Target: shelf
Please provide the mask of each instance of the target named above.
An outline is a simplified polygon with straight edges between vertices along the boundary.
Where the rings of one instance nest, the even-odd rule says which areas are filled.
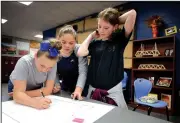
[[[21,57],[25,55],[20,55],[8,54],[1,54],[1,56],[14,57]]]
[[[161,59],[170,58],[174,58],[174,56],[158,56],[156,57],[133,57],[133,59]]]
[[[162,69],[157,70],[151,69],[131,69],[134,71],[156,71],[169,72],[173,72],[175,70],[171,69],[166,69],[164,70],[165,69],[160,70]]]
[[[161,93],[170,94],[171,94],[171,106],[172,106],[170,111],[173,115],[174,114],[176,109],[175,108],[176,96],[175,92],[176,88],[174,85],[175,81],[174,75],[175,75],[175,51],[176,46],[175,45],[175,36],[173,35],[170,36],[165,36],[161,37],[153,38],[138,40],[134,40],[133,42],[132,61],[133,62],[132,73],[131,89],[134,89],[134,81],[138,78],[144,78],[148,79],[150,77],[154,77],[154,81],[156,82],[156,80],[163,76],[164,77],[171,77],[173,81],[172,84],[173,85],[169,87],[161,86],[157,86],[155,83],[152,87],[152,92],[158,94],[158,98],[160,98]],[[167,69],[154,69],[152,68],[157,68],[157,66],[151,67],[151,66],[149,67],[153,69],[138,69],[140,65],[144,65],[142,68],[144,68],[144,66],[149,64],[164,65],[164,67]],[[136,57],[135,55],[141,48],[141,44],[144,44],[143,50],[146,51],[150,50],[154,50],[153,52],[146,52],[147,54],[150,53],[151,55],[145,55],[141,57]],[[165,54],[166,49],[173,49],[174,51],[174,53],[170,56],[168,55],[167,57]],[[158,49],[158,50],[160,54],[159,56],[155,56],[153,57],[153,54],[158,54],[155,51],[156,48]],[[134,90],[131,90],[131,98],[133,101],[134,95]],[[155,48],[155,42],[156,44],[157,47],[156,47]],[[160,111],[162,113],[164,113],[163,109],[162,112]],[[157,112],[159,110],[158,108]]]
[[[152,89],[157,89],[168,90],[172,90],[172,88],[171,87],[167,87],[157,86],[153,85],[155,86],[152,86]],[[133,86],[134,88],[134,83]]]
[[[173,40],[175,36],[162,36],[164,37],[151,38],[147,39],[133,40],[134,43],[139,42],[144,42],[151,41],[149,42],[155,41],[153,42],[162,41],[160,42],[169,41],[166,39],[172,38]]]
[[[158,89],[171,90],[173,89],[171,87],[167,87],[157,86],[153,86],[152,88]]]

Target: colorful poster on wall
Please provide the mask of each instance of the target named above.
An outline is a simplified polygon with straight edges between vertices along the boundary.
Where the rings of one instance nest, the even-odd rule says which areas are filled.
[[[30,46],[29,47],[29,42],[16,41],[18,42],[16,42],[17,46],[17,49],[18,55],[24,55],[29,54],[29,50]]]
[[[40,47],[40,43],[36,41],[30,41],[30,48],[32,48],[39,49]]]
[[[5,43],[1,43],[1,47],[2,49],[1,50],[2,54],[14,54],[12,55],[16,54],[16,45]]]

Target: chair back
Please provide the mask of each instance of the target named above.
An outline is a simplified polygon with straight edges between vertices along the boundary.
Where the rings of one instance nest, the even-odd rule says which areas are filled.
[[[122,81],[122,87],[123,89],[126,88],[128,77],[126,72],[124,70],[124,77]]]
[[[146,79],[142,78],[137,78],[134,82],[134,92],[135,96],[134,94],[135,98],[139,99],[140,97],[147,96],[151,90],[152,88],[152,82]]]

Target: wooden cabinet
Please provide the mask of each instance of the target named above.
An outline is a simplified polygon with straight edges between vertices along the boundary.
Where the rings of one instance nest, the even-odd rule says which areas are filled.
[[[1,81],[5,83],[7,83],[9,81],[9,77],[11,73],[14,69],[15,66],[17,62],[20,57],[16,57],[6,56],[2,56],[1,59],[1,68],[2,66],[1,71],[1,79],[2,77]]]
[[[86,18],[85,21],[85,31],[90,30],[96,30],[98,26],[97,19],[98,18]]]
[[[131,41],[130,40],[126,47],[124,51],[124,68],[131,69],[132,67],[132,54],[133,42]]]
[[[77,38],[78,44],[84,43],[83,42],[89,35],[90,34],[94,31],[86,31],[88,32],[79,33],[77,34]]]
[[[143,78],[148,79],[153,78],[152,82],[154,83],[152,89],[150,93],[157,94],[159,100],[163,99],[161,97],[163,94],[172,96],[171,97],[170,102],[169,104],[171,108],[169,110],[170,114],[174,114],[175,110],[175,104],[176,96],[175,98],[176,89],[175,84],[176,86],[175,75],[175,36],[170,36],[168,37],[161,37],[149,39],[141,40],[134,40],[133,43],[133,48],[132,55],[133,53],[132,66],[133,64],[132,68],[131,93],[132,91],[131,96],[132,104],[134,101],[134,81],[138,78]],[[164,77],[172,79],[171,83],[169,87],[165,86],[158,86],[157,83],[160,79],[160,77]],[[157,109],[152,110],[154,111],[161,112],[163,113],[164,111],[165,110]],[[165,68],[164,70],[162,66],[166,67]],[[156,54],[160,54],[157,57]],[[140,51],[139,53],[137,52]]]

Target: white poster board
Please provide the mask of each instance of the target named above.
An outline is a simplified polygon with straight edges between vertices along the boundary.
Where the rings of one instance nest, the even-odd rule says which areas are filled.
[[[15,103],[14,101],[10,101],[4,102],[2,104],[2,112],[9,115],[12,118],[16,120],[21,123],[34,123],[32,122],[41,123],[54,123],[58,121],[58,122],[63,123],[75,123],[75,120],[83,120],[83,122],[81,123],[92,123],[110,111],[115,107],[113,106],[105,105],[93,103],[82,101],[73,100],[68,98],[58,97],[60,96],[56,96],[50,95],[52,96],[46,96],[51,99],[52,103],[50,107],[48,109],[40,110]]]

